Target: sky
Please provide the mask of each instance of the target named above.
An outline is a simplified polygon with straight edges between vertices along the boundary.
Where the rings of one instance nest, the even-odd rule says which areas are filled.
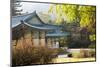
[[[47,3],[29,3],[29,2],[22,2],[22,3],[20,3],[23,6],[18,9],[23,9],[22,13],[27,13],[28,12],[28,13],[31,13],[34,12],[36,10],[37,13],[42,12],[43,14],[47,14],[48,11],[49,10],[49,8],[52,4],[47,4]],[[55,19],[55,14],[49,14],[50,15],[50,17],[53,20]],[[23,0],[23,1],[32,1],[32,0]],[[34,1],[34,0],[33,1]]]
[[[21,3],[22,7],[20,8],[22,8],[24,13],[28,12],[29,13],[30,13],[36,10],[38,12],[42,12],[40,11],[45,12],[46,11],[47,12],[50,6],[50,4],[42,3],[31,3],[27,2],[23,2]]]

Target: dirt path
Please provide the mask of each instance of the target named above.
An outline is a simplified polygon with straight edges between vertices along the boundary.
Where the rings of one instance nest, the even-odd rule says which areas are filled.
[[[68,62],[74,62],[87,61],[95,61],[95,58],[57,58],[53,59],[54,64],[55,63],[59,63]]]

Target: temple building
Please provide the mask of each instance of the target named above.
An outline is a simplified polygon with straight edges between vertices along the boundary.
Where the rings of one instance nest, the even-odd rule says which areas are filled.
[[[36,46],[44,46],[52,48],[59,48],[59,38],[62,37],[66,37],[70,34],[68,32],[62,31],[63,27],[64,26],[60,26],[51,24],[47,24],[43,21],[41,19],[38,15],[36,11],[33,12],[29,14],[17,16],[12,16],[11,22],[12,32],[12,43],[13,45],[18,47],[22,47],[26,45],[34,46],[38,47]]]

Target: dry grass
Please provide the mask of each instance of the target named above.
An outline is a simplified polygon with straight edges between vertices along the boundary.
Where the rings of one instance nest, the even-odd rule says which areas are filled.
[[[57,53],[58,55],[57,50],[58,49],[53,49],[45,47],[39,46],[41,47],[39,47],[26,46],[22,47],[19,47],[21,48],[15,47],[13,47],[12,56],[12,65],[14,66],[18,65],[17,66],[21,65],[25,65],[36,64],[46,64],[52,61],[53,58],[57,57]]]
[[[70,62],[76,62],[89,61],[95,61],[95,58],[57,58],[53,59],[54,64],[55,63],[59,63]]]

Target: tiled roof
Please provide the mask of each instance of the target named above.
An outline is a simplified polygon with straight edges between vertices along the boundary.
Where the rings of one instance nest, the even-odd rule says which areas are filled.
[[[19,28],[16,26],[20,26],[18,25],[22,24],[22,22],[26,25],[32,28],[42,30],[53,30],[53,32],[47,32],[46,36],[49,37],[58,37],[63,36],[67,36],[70,34],[67,32],[61,32],[62,26],[54,25],[44,23],[36,13],[36,11],[34,11],[34,12],[29,14],[18,16],[12,16],[11,22],[12,26],[12,28]],[[31,21],[31,22],[29,21],[33,18],[36,17],[37,18],[36,21]],[[36,23],[36,24],[35,25],[35,23]]]
[[[26,15],[21,15],[21,16],[13,16],[11,22],[12,23],[12,28],[13,28],[19,25],[19,24],[21,24],[21,21],[23,21],[25,25],[25,24],[31,27],[33,27],[33,28],[37,28],[37,29],[57,29],[57,28],[61,28],[61,26],[58,26],[58,25],[51,25],[51,24],[46,24],[38,17],[38,15],[36,14],[36,11],[34,11],[33,13],[27,14]],[[37,17],[39,21],[37,21],[35,22],[35,21],[29,22],[29,21],[33,16],[37,16]],[[34,23],[39,23],[39,24],[34,24]],[[33,23],[34,22],[34,23]]]
[[[30,17],[32,13],[30,14],[17,16],[12,16],[11,21],[12,28],[17,26],[17,25],[21,24],[21,20],[23,20],[24,22],[25,19]]]
[[[56,30],[58,27],[59,29],[61,28],[56,26],[50,25],[41,24],[39,25],[32,25],[27,23],[23,23],[30,27],[37,29],[44,30]]]

